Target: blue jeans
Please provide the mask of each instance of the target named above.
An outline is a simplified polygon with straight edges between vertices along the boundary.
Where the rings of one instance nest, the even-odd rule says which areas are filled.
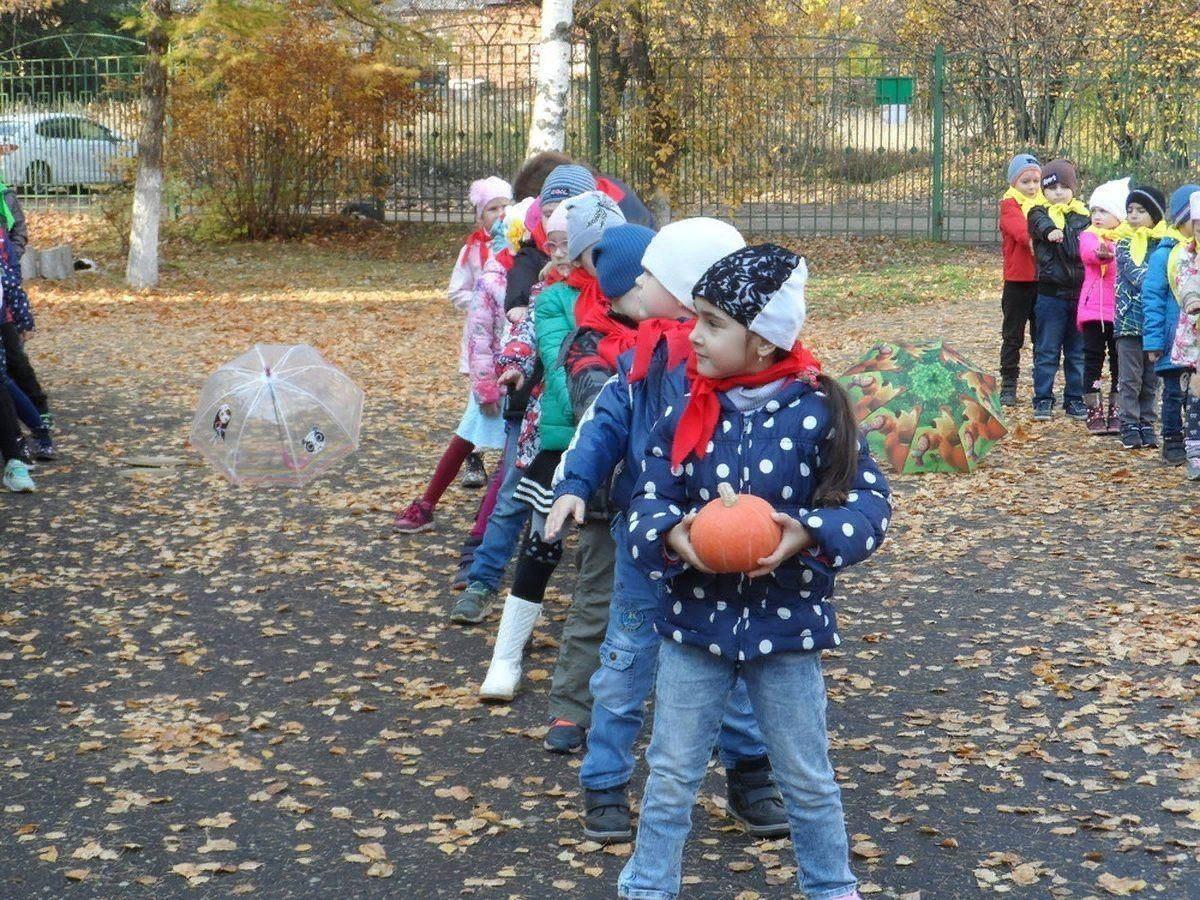
[[[40,415],[35,405],[13,379],[6,378],[5,387],[10,395],[19,418],[31,431],[36,431],[42,427]]]
[[[580,772],[580,783],[585,790],[601,790],[629,783],[634,770],[634,746],[644,721],[646,702],[653,686],[661,640],[652,625],[659,606],[658,587],[636,565],[629,553],[629,533],[625,515],[617,515],[612,526],[617,556],[606,636],[600,648],[600,664],[588,682],[593,702],[587,749]],[[720,760],[727,770],[740,760],[758,758],[768,753],[753,715],[744,682],[739,678],[731,692],[717,741]]]
[[[1039,294],[1035,306],[1036,334],[1034,344],[1034,407],[1054,404],[1054,385],[1061,358],[1065,381],[1064,406],[1075,402],[1082,403],[1083,391],[1083,339],[1076,323],[1077,303]]]
[[[523,472],[514,465],[521,422],[509,420],[506,424],[505,444],[501,465],[505,467],[505,475],[500,487],[496,504],[488,520],[481,544],[475,551],[468,575],[468,582],[480,582],[492,590],[498,590],[506,568],[512,557],[530,514],[530,507],[513,499],[515,490]]]
[[[848,843],[840,794],[827,753],[826,698],[819,653],[784,653],[762,656],[741,665],[697,647],[665,641],[660,651],[653,734],[647,757],[651,770],[643,797],[635,850],[619,877],[619,896],[633,900],[674,900],[680,890],[682,853],[691,823],[691,813],[721,721],[725,700],[740,672],[766,741],[791,828],[799,886],[808,900],[831,900],[852,894],[857,885],[848,863]]]
[[[1182,370],[1160,372],[1162,386],[1161,412],[1162,432],[1163,438],[1182,436],[1184,431],[1183,416],[1184,393],[1182,383]]]

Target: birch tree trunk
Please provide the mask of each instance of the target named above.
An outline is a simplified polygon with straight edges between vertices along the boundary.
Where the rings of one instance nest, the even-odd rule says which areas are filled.
[[[163,151],[167,86],[164,58],[168,44],[166,22],[171,14],[171,0],[148,0],[147,11],[155,22],[146,37],[147,61],[142,74],[142,122],[138,142],[138,157],[126,275],[127,284],[134,289],[154,287],[158,281],[158,251],[163,182]]]
[[[573,19],[573,0],[543,0],[542,4],[536,93],[529,136],[527,156],[547,150],[562,151],[565,143],[567,108],[571,69],[571,48],[570,35]]]

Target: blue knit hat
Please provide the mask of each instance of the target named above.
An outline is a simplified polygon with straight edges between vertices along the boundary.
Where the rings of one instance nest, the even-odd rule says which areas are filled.
[[[1007,174],[1007,180],[1010,185],[1015,182],[1021,173],[1029,169],[1037,169],[1040,171],[1041,166],[1038,160],[1034,155],[1027,153],[1021,153],[1014,156],[1008,165]]]
[[[540,193],[540,199],[542,203],[558,202],[596,189],[595,179],[589,170],[578,164],[564,164],[554,168],[546,178]]]
[[[1171,224],[1177,225],[1190,216],[1190,199],[1193,193],[1200,191],[1200,185],[1192,184],[1186,184],[1173,191],[1170,200],[1170,208]]]
[[[641,261],[645,250],[656,233],[651,229],[637,224],[624,224],[606,230],[593,251],[593,259],[601,291],[608,298],[615,299],[631,291],[643,270]]]

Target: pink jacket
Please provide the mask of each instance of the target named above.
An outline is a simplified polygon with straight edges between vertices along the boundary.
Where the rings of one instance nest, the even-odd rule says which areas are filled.
[[[475,286],[465,328],[467,362],[471,388],[476,400],[481,404],[499,402],[501,391],[497,381],[497,356],[500,350],[506,321],[504,305],[508,271],[492,257],[484,266]]]
[[[450,300],[455,309],[466,314],[469,310],[476,283],[482,273],[484,261],[478,247],[466,242],[461,249],[451,275],[448,290]],[[469,374],[467,326],[465,322],[461,339],[459,368],[461,374]]]
[[[1103,259],[1096,255],[1102,240],[1094,232],[1085,230],[1079,236],[1080,256],[1085,272],[1077,313],[1077,325],[1081,328],[1084,323],[1094,321],[1112,323],[1115,319],[1115,289],[1117,268],[1115,258]]]

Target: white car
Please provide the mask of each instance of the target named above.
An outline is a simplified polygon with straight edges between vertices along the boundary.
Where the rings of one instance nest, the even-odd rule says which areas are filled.
[[[0,157],[0,169],[6,182],[12,187],[34,192],[52,187],[113,183],[121,180],[121,161],[133,156],[135,145],[94,120],[80,115],[60,113],[42,113],[0,116],[0,144],[16,145],[14,149]]]

